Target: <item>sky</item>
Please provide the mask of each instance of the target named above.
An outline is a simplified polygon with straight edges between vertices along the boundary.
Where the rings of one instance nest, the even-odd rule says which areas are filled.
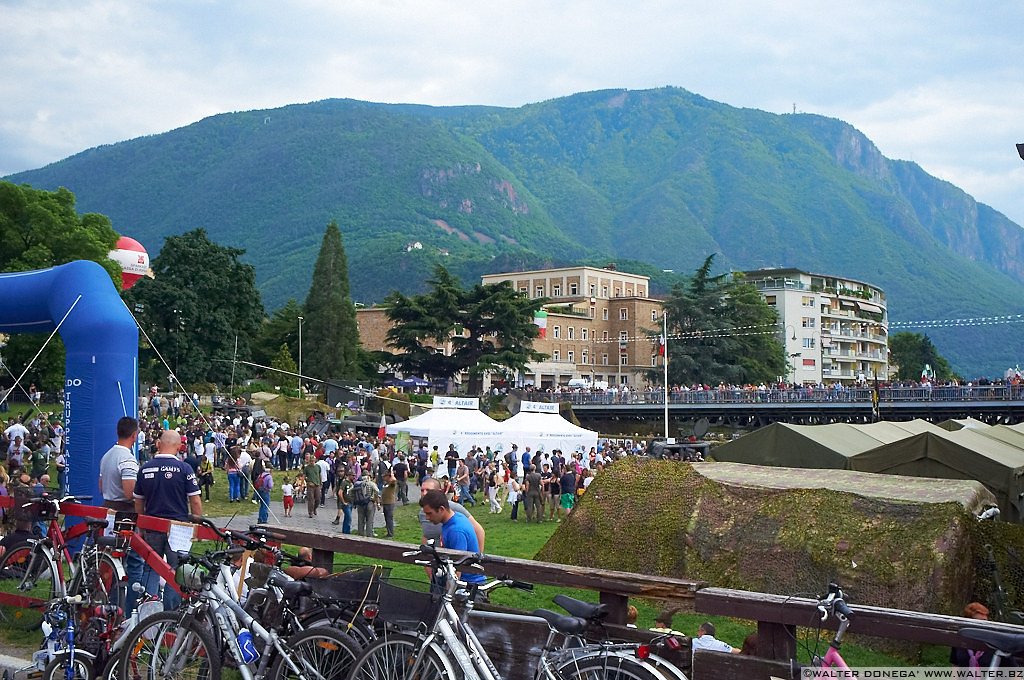
[[[933,0],[833,2],[736,0],[693,1],[517,0],[502,3],[443,0],[0,0],[0,176],[39,167],[93,147],[170,130],[218,113],[268,108],[333,98],[440,105],[478,104],[513,107],[597,89],[675,86],[733,106],[786,114],[794,110],[842,119],[865,133],[887,157],[913,161],[1024,226],[1024,164],[1013,145],[1024,140],[1024,2],[995,0],[986,3]]]

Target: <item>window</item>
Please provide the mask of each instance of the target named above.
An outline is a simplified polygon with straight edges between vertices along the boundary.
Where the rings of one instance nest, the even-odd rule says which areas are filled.
[[[801,305],[804,307],[814,307],[814,296],[801,296]]]
[[[816,322],[815,318],[811,317],[802,317],[801,324],[803,328],[813,328],[816,326]]]
[[[657,321],[658,319],[658,310],[656,309],[652,309],[651,312],[651,321]]]
[[[803,343],[802,345],[804,348],[811,349],[815,348],[815,340],[814,336],[809,338],[803,338]]]
[[[589,354],[587,349],[583,349],[581,353],[581,363],[584,364],[588,364],[589,362]]]
[[[617,287],[614,289],[615,297],[621,297],[621,289]]]
[[[621,376],[620,377],[620,385],[624,385],[628,384],[628,377],[627,375],[623,375]]]
[[[637,292],[637,296],[642,297],[646,296],[644,295],[645,289],[641,288],[638,288]]]
[[[596,296],[596,284],[590,284],[589,289],[589,294],[592,298]]]
[[[619,311],[619,320],[628,320],[628,308],[620,308]]]
[[[609,319],[608,308],[606,307],[602,309],[602,320],[607,320]]]
[[[553,335],[553,339],[560,339],[561,335],[561,331],[560,326],[556,325],[557,326],[553,326],[552,335]]]
[[[659,355],[656,354],[651,356],[651,366],[653,367],[657,366],[657,360]]]
[[[557,284],[553,286],[553,291],[552,293],[553,297],[561,297],[561,285]]]
[[[519,288],[519,292],[525,295],[528,295],[528,287],[524,286]]]
[[[560,361],[560,350],[555,349],[557,350],[553,350],[552,355],[552,359],[555,363],[556,362]]]
[[[771,306],[775,306],[778,298],[774,295],[766,295],[765,300],[766,304]]]
[[[569,326],[571,327],[567,327],[567,339],[571,340],[575,339],[575,331],[574,327]]]
[[[619,341],[620,343],[624,343],[628,341],[628,332],[623,330],[619,332]]]
[[[544,293],[544,287],[539,285],[535,287],[535,297],[540,298],[545,296]]]
[[[606,353],[602,353],[602,365],[607,365],[609,364],[608,359],[608,354]]]
[[[806,367],[815,367],[816,363],[815,359],[811,358],[809,359],[803,359],[803,366]]]
[[[604,341],[608,341],[609,337],[609,332],[606,330],[602,332],[602,340]]]
[[[602,297],[607,299],[608,295],[608,286],[602,286]]]
[[[570,296],[577,296],[578,294],[578,284],[576,283],[570,283],[569,286],[569,292]]]
[[[620,354],[620,365],[624,366],[628,364],[628,354]]]
[[[588,340],[588,328],[584,326],[581,330],[581,339],[585,341]]]
[[[575,363],[575,352],[572,350],[568,350],[567,353],[567,361],[571,363]]]

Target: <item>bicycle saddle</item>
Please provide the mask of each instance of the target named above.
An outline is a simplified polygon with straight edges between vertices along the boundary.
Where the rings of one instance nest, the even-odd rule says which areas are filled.
[[[587,628],[588,622],[584,619],[572,616],[565,616],[549,610],[543,609],[537,609],[532,612],[532,615],[542,618],[553,628],[560,633],[567,635],[578,635],[584,632]]]
[[[117,536],[100,536],[95,539],[95,544],[101,547],[114,548],[119,546],[122,540]]]
[[[312,592],[312,587],[308,582],[291,580],[281,572],[272,572],[267,580],[268,585],[280,588],[285,598],[290,599],[308,595]]]
[[[976,628],[962,628],[958,632],[961,637],[979,641],[998,651],[1013,655],[1024,653],[1024,634],[999,632]]]
[[[608,614],[608,606],[605,604],[594,604],[576,599],[562,594],[554,596],[553,601],[568,612],[573,616],[593,621],[604,619]]]

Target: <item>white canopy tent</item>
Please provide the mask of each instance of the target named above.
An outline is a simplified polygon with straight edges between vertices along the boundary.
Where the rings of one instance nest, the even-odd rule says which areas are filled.
[[[442,455],[452,443],[462,456],[473,446],[497,448],[505,439],[502,432],[502,424],[498,423],[479,410],[477,399],[461,399],[442,397],[434,397],[434,408],[421,415],[408,420],[388,425],[386,429],[387,434],[393,435],[399,432],[408,432],[411,438],[427,439],[430,446],[437,446]]]
[[[500,424],[506,443],[516,443],[521,450],[528,445],[534,451],[542,450],[549,453],[556,448],[567,454],[578,450],[587,451],[597,445],[598,433],[578,426],[564,419],[557,411],[558,404],[524,401],[518,414]]]

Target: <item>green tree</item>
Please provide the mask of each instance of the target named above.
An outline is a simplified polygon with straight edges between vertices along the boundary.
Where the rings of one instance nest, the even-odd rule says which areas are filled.
[[[222,246],[211,242],[203,228],[177,236],[167,237],[161,251],[152,262],[155,279],[144,279],[125,294],[126,304],[134,310],[143,332],[143,348],[140,354],[140,377],[144,380],[165,383],[169,373],[174,373],[183,384],[205,381],[227,384],[231,379],[234,359],[247,360],[251,354],[250,346],[265,315],[252,266],[240,262],[244,250]],[[236,364],[235,382],[247,375],[247,370]]]
[[[269,365],[277,355],[282,344],[287,344],[294,360],[297,361],[298,332],[298,318],[303,315],[303,309],[295,299],[290,299],[285,305],[273,313],[270,317],[263,320],[258,334],[253,343],[253,362],[263,365]]]
[[[274,385],[292,385],[297,384],[293,375],[288,375],[297,373],[297,366],[295,361],[292,357],[289,347],[287,343],[283,343],[280,347],[278,352],[270,363],[270,367],[277,370],[271,377]]]
[[[104,267],[110,274],[115,286],[120,290],[120,267],[109,258],[109,252],[115,248],[118,236],[107,216],[93,213],[80,215],[75,211],[75,195],[64,187],[52,192],[0,181],[0,272],[14,272],[48,268],[77,260],[92,260]],[[55,336],[42,352],[24,378],[25,390],[33,382],[42,389],[55,393],[64,381],[65,351],[59,336]],[[49,334],[14,334],[3,349],[3,360],[17,377],[37,353]]]
[[[935,373],[935,380],[944,381],[956,377],[948,361],[940,355],[928,335],[908,332],[900,332],[889,336],[889,347],[891,355],[891,361],[898,366],[898,371],[895,377],[900,380],[919,380],[926,364],[930,366]]]
[[[359,338],[354,305],[350,296],[347,260],[339,227],[332,221],[326,228],[321,247],[314,269],[312,283],[304,305],[304,333],[306,340],[303,358],[303,374],[326,380],[334,378],[356,378]]]
[[[785,373],[786,364],[783,345],[776,336],[774,326],[779,322],[774,308],[766,304],[754,286],[743,282],[742,278],[728,274],[710,275],[715,255],[710,255],[687,284],[676,284],[665,304],[669,336],[669,382],[679,384],[706,383],[714,385],[721,382],[738,384],[770,381]],[[663,379],[660,371],[651,371],[650,378],[659,382]]]
[[[471,394],[479,391],[483,375],[488,372],[514,372],[524,369],[528,362],[543,359],[544,355],[533,350],[532,343],[539,333],[533,321],[534,312],[543,301],[534,300],[515,290],[509,282],[488,285],[478,284],[467,291],[447,269],[439,265],[429,281],[430,291],[410,297],[394,291],[386,300],[387,315],[393,324],[387,335],[388,344],[398,351],[391,355],[391,363],[406,373],[451,379],[465,371],[469,373]],[[450,344],[450,352],[444,350]]]

